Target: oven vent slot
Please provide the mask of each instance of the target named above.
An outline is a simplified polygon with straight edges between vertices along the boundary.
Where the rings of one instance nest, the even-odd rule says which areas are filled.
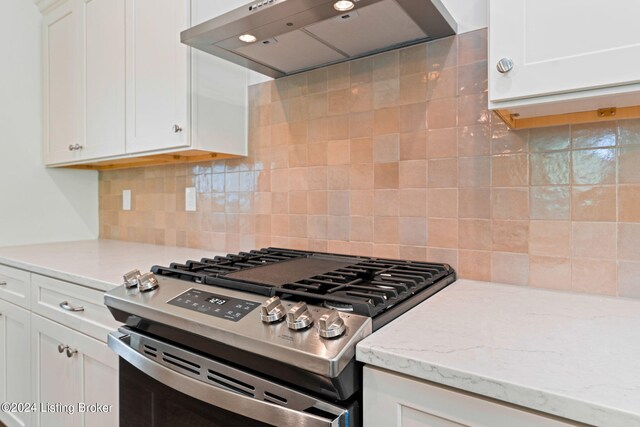
[[[244,390],[234,386],[230,384],[220,380],[212,376],[207,376],[208,379],[212,382],[222,387],[223,388],[228,389],[239,394],[246,395],[244,396],[251,397],[255,397],[253,393],[250,393]]]
[[[143,349],[144,353],[152,357],[157,357],[157,349],[153,347],[149,346],[145,344]]]
[[[163,361],[173,365],[197,375],[200,375],[200,366],[194,363],[166,352],[163,352]]]
[[[255,397],[254,393],[255,389],[253,385],[240,381],[236,379],[220,373],[209,369],[207,378],[211,381],[217,384],[230,389],[234,391],[248,396]]]
[[[277,404],[283,405],[287,405],[288,401],[287,399],[269,392],[268,391],[264,391],[264,396],[265,396],[264,400],[267,401]]]

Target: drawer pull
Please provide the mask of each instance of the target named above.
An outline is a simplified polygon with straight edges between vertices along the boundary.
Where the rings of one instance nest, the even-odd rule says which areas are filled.
[[[7,282],[5,281],[0,281],[0,286],[6,286],[7,284]]]
[[[61,308],[67,311],[76,312],[80,312],[84,311],[84,307],[78,306],[74,306],[70,305],[67,301],[64,301],[59,304],[59,305]]]

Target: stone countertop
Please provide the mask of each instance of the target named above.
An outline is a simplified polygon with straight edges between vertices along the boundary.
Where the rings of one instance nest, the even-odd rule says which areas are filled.
[[[640,301],[618,298],[575,294],[464,280],[458,281],[361,342],[357,348],[357,359],[367,364],[588,424],[626,427],[640,426]]]
[[[148,272],[153,265],[168,265],[172,262],[183,262],[189,259],[199,260],[204,257],[211,257],[220,254],[204,250],[144,244],[112,240],[88,240],[82,241],[6,247],[0,247],[0,263],[9,266],[62,280],[105,291],[121,284],[123,274],[134,269],[139,269],[142,273]]]

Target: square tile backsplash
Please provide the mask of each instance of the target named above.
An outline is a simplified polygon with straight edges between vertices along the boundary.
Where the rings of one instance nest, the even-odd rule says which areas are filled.
[[[100,173],[100,237],[230,252],[270,246],[452,263],[460,277],[547,288],[640,298],[640,120],[512,131],[487,109],[487,50],[486,29],[423,44],[250,87],[249,158],[105,172]],[[184,188],[196,187],[198,212],[184,212]],[[127,212],[120,210],[121,190],[132,189],[133,209]]]

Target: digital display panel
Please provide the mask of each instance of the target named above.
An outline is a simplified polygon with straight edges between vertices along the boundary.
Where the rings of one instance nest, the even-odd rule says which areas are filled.
[[[191,289],[167,302],[168,304],[180,307],[212,316],[233,321],[239,321],[252,311],[259,306],[259,303],[240,299],[226,297],[195,289]]]

